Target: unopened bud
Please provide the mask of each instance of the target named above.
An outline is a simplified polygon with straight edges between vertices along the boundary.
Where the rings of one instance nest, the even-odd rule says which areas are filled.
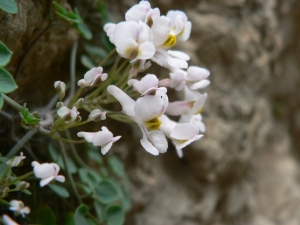
[[[62,102],[57,102],[56,107],[58,109],[59,109],[64,106],[64,103]]]
[[[83,98],[79,98],[74,105],[77,109],[81,108],[83,105],[84,99]]]
[[[14,167],[21,166],[23,163],[23,161],[21,161],[27,157],[23,156],[23,151],[22,153],[21,151],[20,156],[15,156],[6,162],[6,164],[10,167]]]
[[[56,91],[59,96],[60,100],[61,100],[65,97],[65,93],[66,87],[65,83],[60,81],[56,81],[54,84],[55,89]]]
[[[106,112],[102,112],[100,109],[96,109],[92,111],[89,116],[88,120],[96,122],[99,122],[101,120],[105,120],[106,118]]]
[[[30,185],[29,183],[24,181],[20,181],[16,186],[16,188],[14,189],[19,190],[23,190],[27,189]]]

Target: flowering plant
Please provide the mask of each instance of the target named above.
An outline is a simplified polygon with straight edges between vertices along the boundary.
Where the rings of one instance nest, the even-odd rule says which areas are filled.
[[[187,64],[190,59],[189,54],[173,49],[176,43],[186,41],[190,36],[192,25],[184,12],[177,10],[171,10],[165,15],[161,15],[159,8],[152,8],[148,1],[141,1],[126,12],[124,22],[105,24],[104,31],[115,48],[96,66],[89,65],[89,69],[77,83],[78,87],[75,94],[75,84],[71,82],[68,97],[66,93],[68,86],[62,81],[56,81],[53,86],[58,95],[48,104],[46,112],[32,113],[26,107],[26,103],[23,107],[7,96],[0,85],[1,99],[19,111],[22,119],[22,126],[30,131],[24,137],[6,156],[1,158],[1,163],[6,163],[5,170],[1,177],[1,200],[4,204],[11,205],[9,209],[23,216],[30,213],[30,209],[21,201],[13,200],[8,203],[4,198],[12,191],[22,191],[28,194],[32,193],[28,190],[29,183],[22,180],[33,175],[40,180],[40,187],[48,186],[59,196],[67,199],[70,195],[68,190],[62,186],[53,183],[57,181],[62,182],[69,181],[70,185],[79,204],[70,220],[75,220],[75,224],[102,224],[106,222],[110,225],[123,224],[125,210],[129,209],[127,177],[123,169],[122,164],[116,157],[106,156],[107,163],[103,163],[103,158],[94,151],[94,147],[100,147],[102,155],[108,154],[114,143],[121,138],[120,134],[114,135],[107,126],[101,126],[101,130],[96,132],[84,131],[77,132],[77,139],[72,139],[69,129],[93,122],[101,122],[109,118],[114,119],[122,123],[134,123],[139,127],[141,134],[140,144],[149,153],[156,156],[164,153],[169,149],[168,140],[175,146],[178,156],[183,157],[183,149],[189,144],[202,138],[205,127],[201,115],[207,94],[198,92],[209,85],[209,71],[203,68]],[[49,145],[49,152],[54,162],[46,163],[40,163],[35,160],[31,163],[33,170],[19,177],[12,173],[12,167],[22,166],[25,157],[22,152],[20,156],[14,156],[37,131],[57,141],[60,151],[53,145]],[[63,18],[74,23],[79,32],[83,32],[86,28],[81,27],[83,22],[78,11],[69,12],[59,5],[54,3],[58,10],[57,14]],[[102,169],[100,172],[84,162],[78,154],[73,143],[86,143],[90,143],[88,150],[90,158]],[[168,74],[151,73],[151,66],[154,63],[168,70]],[[93,203],[97,216],[90,213],[87,205],[83,201],[87,196]],[[11,217],[5,214],[2,218],[4,224],[17,224]],[[183,96],[183,98],[170,102],[168,97],[171,89],[174,96]],[[64,142],[68,143],[73,155],[73,160],[66,152]],[[88,118],[83,119],[81,109],[89,113]],[[121,105],[121,110],[117,111],[111,110]],[[75,175],[81,183],[76,184],[74,177]],[[59,175],[60,169],[68,176]],[[73,72],[71,80],[76,80]],[[90,33],[83,37],[92,37]],[[56,104],[56,110],[50,110]],[[11,184],[17,187],[11,189]],[[50,208],[47,213],[52,212]],[[13,86],[12,91],[17,87]]]

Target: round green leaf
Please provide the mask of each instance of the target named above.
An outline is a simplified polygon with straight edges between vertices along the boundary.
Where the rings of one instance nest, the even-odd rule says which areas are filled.
[[[61,185],[51,184],[53,185],[48,185],[56,194],[63,198],[68,198],[70,195],[68,191],[65,187],[59,186]]]
[[[99,197],[100,201],[106,204],[110,203],[116,200],[118,196],[118,192],[114,185],[110,180],[106,179],[100,182],[96,190],[97,196]]]
[[[7,65],[7,64],[10,60],[12,53],[3,42],[0,41],[0,66],[4,66]],[[1,0],[0,1],[1,3]]]
[[[107,221],[108,225],[122,225],[124,223],[125,213],[124,209],[119,205],[108,205],[104,210],[104,216],[103,216],[105,221]]]
[[[6,12],[13,14],[15,14],[19,11],[18,10],[17,6],[14,0],[0,0],[0,9],[1,9]]]
[[[0,92],[5,93],[9,93],[13,91],[18,87],[15,82],[14,79],[8,71],[1,67],[0,68]]]
[[[54,213],[51,208],[47,205],[40,207],[39,208],[36,213],[37,217],[37,224],[48,225],[56,225],[56,217]]]
[[[123,164],[117,157],[113,156],[108,159],[108,161],[110,166],[113,172],[117,175],[121,177],[124,176],[125,172],[123,165]]]
[[[79,205],[76,209],[75,214],[75,225],[89,225],[91,224],[89,220],[86,218],[85,217],[85,216],[88,212],[88,206],[84,204]]]

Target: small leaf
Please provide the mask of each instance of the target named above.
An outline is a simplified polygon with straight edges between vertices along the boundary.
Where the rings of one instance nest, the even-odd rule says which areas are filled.
[[[56,225],[56,217],[54,213],[51,208],[47,205],[44,206],[40,207],[39,207],[36,213],[37,217],[37,224],[48,225]]]
[[[64,224],[65,225],[74,225],[75,223],[75,218],[74,213],[68,213],[65,219]]]
[[[100,201],[103,203],[107,204],[112,202],[116,200],[118,197],[118,192],[114,185],[110,180],[106,179],[100,182],[96,190],[97,196],[98,196]]]
[[[65,20],[76,24],[81,22],[80,21],[76,16],[75,19],[71,13],[70,17],[64,14],[57,12],[56,13],[57,15],[63,19],[65,19]]]
[[[117,157],[113,156],[108,159],[108,161],[109,165],[112,171],[117,175],[121,177],[125,175],[125,171],[123,165],[123,164]]]
[[[96,147],[89,143],[86,143],[86,145],[88,149],[88,157],[92,160],[99,164],[100,165],[104,164],[103,163],[103,159],[100,153],[99,148]]]
[[[4,104],[4,100],[1,94],[0,95],[0,112],[2,109]]]
[[[69,192],[65,187],[58,185],[54,184],[50,184],[52,185],[48,185],[56,194],[63,198],[68,198],[70,196]]]
[[[85,39],[90,40],[92,39],[92,33],[88,27],[83,23],[77,23],[79,24],[74,24],[76,28],[79,32]]]
[[[28,195],[29,195],[33,194],[27,189],[23,189],[25,190],[21,190],[22,192]]]
[[[14,0],[0,0],[0,9],[1,9],[6,12],[12,14],[16,14],[18,12],[18,8]]]
[[[81,59],[81,63],[88,69],[92,69],[93,68],[97,66],[93,63],[93,62],[88,56],[84,55],[82,55],[80,59]]]
[[[65,14],[66,14],[67,11],[60,5],[54,1],[51,3],[53,3],[56,8],[56,9],[60,11],[60,13]]]
[[[80,180],[84,183],[88,185],[90,188],[95,189],[99,184],[102,179],[102,177],[97,173],[91,170],[89,170],[85,168],[79,168],[78,172]]]
[[[0,92],[5,93],[9,93],[13,91],[18,87],[15,82],[14,79],[8,71],[1,67],[0,68]]]
[[[51,158],[60,166],[62,170],[65,170],[65,167],[63,159],[61,154],[56,151],[54,146],[50,144],[48,147],[50,154]],[[66,163],[67,161],[69,171],[73,174],[77,172],[77,167],[74,162],[71,158],[67,156]]]
[[[104,59],[108,54],[104,49],[99,47],[87,44],[83,46],[85,47],[84,48],[88,54],[96,57],[102,59]]]
[[[23,106],[22,110],[21,110],[20,114],[22,118],[24,123],[34,125],[40,122],[40,119],[36,117],[29,112],[28,108],[26,108],[26,102]]]
[[[79,205],[76,209],[75,214],[75,225],[90,225],[95,224],[92,221],[86,218],[85,219],[85,215],[88,213],[88,209],[87,205],[83,204]]]
[[[6,64],[10,61],[12,53],[3,42],[0,41],[0,66],[3,66],[8,65]],[[1,3],[1,0],[0,1]]]
[[[105,221],[107,221],[107,224],[110,225],[122,225],[124,223],[125,213],[124,209],[119,205],[110,205],[106,207],[104,211],[104,216],[103,216]]]

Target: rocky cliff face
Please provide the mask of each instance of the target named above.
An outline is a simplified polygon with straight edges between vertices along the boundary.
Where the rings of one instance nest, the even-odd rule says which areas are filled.
[[[126,163],[131,182],[133,207],[128,216],[126,224],[145,225],[162,224],[166,225],[233,224],[265,225],[286,224],[298,224],[300,220],[299,148],[300,120],[300,80],[299,47],[300,5],[298,1],[269,0],[177,1],[173,0],[165,1],[151,1],[152,6],[158,6],[164,14],[169,9],[180,9],[186,12],[193,25],[191,39],[175,48],[188,52],[192,57],[190,64],[208,68],[211,72],[211,86],[207,89],[208,95],[203,115],[207,130],[203,139],[184,150],[185,159],[179,160],[172,148],[162,157],[154,157],[146,153],[140,146],[138,139],[121,147],[119,151]],[[27,0],[18,2],[19,15],[10,15],[0,12],[0,38],[15,53],[8,68],[16,77],[19,88],[13,95],[21,101],[39,105],[54,94],[52,84],[56,79],[68,78],[68,67],[70,51],[73,43],[78,37],[67,24],[53,20],[53,13],[49,12],[50,1],[37,1]],[[110,1],[109,7],[116,22],[121,18],[128,7],[136,3],[135,1],[115,2]],[[40,91],[35,85],[49,87],[49,92],[35,97]],[[88,21],[95,26],[93,18],[88,17]],[[139,135],[133,127],[133,136]],[[92,26],[93,32],[98,31]]]

